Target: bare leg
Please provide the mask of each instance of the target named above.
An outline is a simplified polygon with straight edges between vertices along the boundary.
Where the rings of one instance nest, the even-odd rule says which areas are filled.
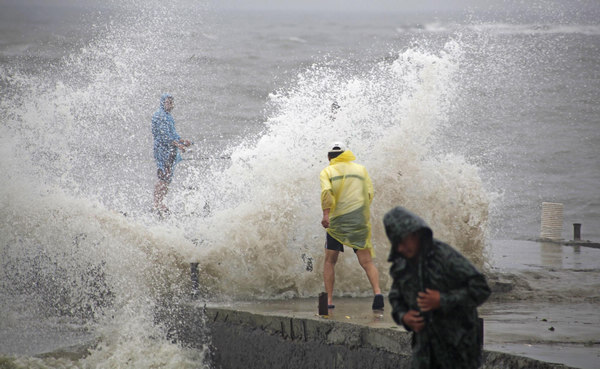
[[[370,250],[364,249],[366,250],[358,250],[356,253],[358,259],[361,266],[365,271],[369,280],[369,281],[372,286],[374,294],[382,294],[379,285],[379,275],[378,271],[373,262],[371,257]]]
[[[332,305],[332,300],[334,283],[335,279],[335,272],[334,268],[338,258],[339,251],[325,249],[325,258],[323,274],[325,287],[328,297],[328,305]]]
[[[160,211],[158,212],[164,211],[168,208],[163,204],[163,200],[166,195],[168,191],[168,183],[165,181],[160,180],[156,183],[154,193],[154,206],[155,210]]]

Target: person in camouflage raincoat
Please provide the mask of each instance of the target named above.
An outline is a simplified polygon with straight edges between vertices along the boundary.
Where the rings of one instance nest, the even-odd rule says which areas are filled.
[[[401,324],[409,331],[413,331],[412,369],[439,368],[451,369],[478,368],[481,364],[481,340],[480,325],[476,308],[490,296],[491,292],[484,276],[463,256],[450,246],[434,238],[432,230],[420,217],[401,207],[396,207],[387,213],[383,220],[387,236],[391,242],[391,252],[388,259],[392,264],[390,271],[393,282],[389,295],[393,318],[397,324]]]

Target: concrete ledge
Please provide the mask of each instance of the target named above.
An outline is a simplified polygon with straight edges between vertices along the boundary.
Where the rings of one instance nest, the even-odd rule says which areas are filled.
[[[214,367],[223,369],[236,368],[284,368],[297,369],[370,368],[374,369],[385,368],[401,369],[410,367],[411,342],[411,333],[389,328],[378,328],[315,317],[314,319],[274,315],[265,315],[224,308],[203,308],[197,305],[190,305],[184,309],[179,321],[188,323],[178,325],[178,338],[192,347],[199,347],[210,341]],[[559,364],[548,363],[528,358],[492,351],[485,351],[483,368],[508,369],[565,369],[570,367]],[[202,322],[209,328],[209,338],[206,342],[206,332],[198,329],[197,324]]]
[[[410,334],[406,332],[392,329],[375,328],[349,323],[339,322],[317,317],[310,319],[282,316],[261,315],[247,312],[220,308],[208,308],[205,314],[210,325],[218,323],[243,326],[248,328],[261,330],[270,335],[279,336],[283,339],[293,341],[314,341],[327,345],[342,345],[349,348],[363,348],[379,350],[384,350],[391,353],[410,356]]]
[[[222,368],[364,368],[408,368],[410,361],[409,343],[411,337],[405,332],[401,332],[390,329],[375,329],[353,324],[332,321],[320,318],[308,319],[285,316],[269,316],[240,311],[216,308],[206,310],[206,321],[209,328],[213,347],[213,361],[216,366]]]

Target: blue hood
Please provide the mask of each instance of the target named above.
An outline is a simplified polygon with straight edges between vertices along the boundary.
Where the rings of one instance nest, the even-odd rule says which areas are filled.
[[[169,98],[173,99],[173,96],[171,94],[167,93],[163,93],[160,98],[160,109],[163,110],[164,110],[164,105],[165,101]]]

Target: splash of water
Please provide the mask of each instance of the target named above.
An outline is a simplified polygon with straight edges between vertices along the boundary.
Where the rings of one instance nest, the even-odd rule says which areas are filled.
[[[264,133],[229,148],[232,157],[226,168],[210,162],[208,170],[196,163],[187,163],[180,171],[185,188],[171,195],[174,202],[183,204],[181,212],[161,224],[147,214],[154,171],[148,132],[149,113],[155,109],[155,98],[139,103],[139,96],[155,96],[157,90],[187,91],[182,77],[172,80],[164,65],[182,65],[171,51],[184,49],[176,37],[175,14],[155,3],[150,6],[131,2],[123,7],[138,6],[143,16],[125,17],[82,50],[69,56],[49,73],[26,75],[4,67],[0,74],[9,91],[1,103],[9,130],[3,131],[1,168],[4,175],[0,189],[2,226],[1,251],[4,272],[0,293],[14,297],[34,292],[34,298],[46,316],[63,315],[79,319],[101,339],[90,355],[80,361],[82,367],[100,367],[125,362],[141,367],[160,365],[168,357],[175,366],[204,364],[206,351],[188,351],[166,340],[166,328],[154,323],[154,313],[167,298],[186,295],[188,262],[197,261],[200,265],[202,290],[209,298],[258,299],[316,295],[322,288],[321,273],[306,271],[310,259],[319,271],[323,262],[324,232],[320,225],[318,173],[326,164],[326,146],[334,140],[344,140],[372,176],[376,193],[373,205],[373,238],[383,287],[388,285],[386,256],[389,248],[380,220],[385,212],[395,205],[404,205],[425,217],[439,238],[451,243],[477,263],[482,264],[489,202],[476,168],[459,155],[441,154],[435,149],[453,106],[462,57],[462,44],[451,40],[440,51],[415,46],[363,72],[338,59],[320,63],[299,74],[296,82],[270,95],[270,113]],[[350,252],[338,274],[336,290],[348,295],[368,295],[370,286]],[[341,107],[333,120],[330,106],[335,100]]]
[[[108,210],[99,203],[67,196],[39,194],[32,190],[14,198],[15,191],[2,191],[2,207],[0,211],[2,218],[11,220],[2,224],[2,295],[15,302],[17,296],[23,296],[29,308],[34,308],[30,315],[39,317],[64,316],[100,336],[99,343],[81,363],[85,367],[110,367],[115,363],[131,362],[134,367],[150,367],[166,360],[177,367],[195,367],[202,362],[206,352],[187,351],[167,340],[167,327],[154,324],[156,310],[170,308],[157,305],[169,296],[175,301],[190,289],[186,272],[187,262],[194,251],[192,243],[181,236],[159,226],[150,228],[130,220],[119,213]],[[187,245],[188,255],[181,245]]]
[[[183,85],[182,79],[168,75],[166,66],[176,64],[173,51],[181,48],[183,40],[172,37],[183,24],[175,21],[181,12],[203,10],[157,2],[131,2],[115,5],[119,10],[110,25],[86,46],[62,59],[58,64],[40,67],[34,74],[16,66],[1,66],[3,124],[1,169],[6,174],[0,181],[0,214],[2,231],[0,237],[0,290],[2,314],[21,310],[9,324],[26,324],[20,330],[34,330],[35,326],[27,326],[30,316],[41,322],[58,317],[100,338],[88,354],[74,363],[67,359],[18,359],[19,365],[46,367],[114,367],[126,363],[131,367],[208,367],[207,349],[187,350],[168,338],[168,327],[155,323],[156,312],[167,310],[189,291],[188,262],[195,250],[192,242],[184,238],[177,228],[145,222],[143,217],[134,217],[150,196],[139,190],[140,184],[149,181],[142,173],[151,173],[151,154],[146,161],[139,159],[151,145],[149,138],[138,132],[145,132],[155,101],[139,103],[139,96],[153,96],[159,91]]]
[[[454,97],[453,91],[460,66],[461,52],[460,42],[451,41],[438,53],[416,48],[406,50],[392,62],[382,62],[367,72],[355,73],[338,62],[335,68],[331,64],[316,65],[300,75],[294,87],[271,94],[273,112],[267,122],[267,131],[259,137],[249,139],[232,149],[231,166],[223,172],[213,173],[208,182],[220,197],[211,206],[213,212],[210,217],[192,222],[197,235],[204,241],[197,257],[205,283],[211,292],[241,298],[268,298],[284,296],[313,296],[321,289],[320,273],[307,273],[303,262],[308,254],[315,260],[318,271],[323,261],[324,232],[319,223],[320,217],[318,173],[326,164],[327,145],[334,140],[343,140],[367,168],[374,182],[375,196],[372,207],[374,244],[378,257],[376,262],[386,286],[389,282],[385,269],[389,243],[385,238],[380,219],[391,207],[401,204],[422,215],[430,223],[438,237],[454,245],[479,265],[483,262],[489,201],[476,168],[457,155],[435,153],[440,128],[450,123],[446,119]],[[366,294],[370,289],[357,263],[351,262],[338,270],[337,287],[345,294]],[[335,101],[341,106],[333,120],[329,106]]]

